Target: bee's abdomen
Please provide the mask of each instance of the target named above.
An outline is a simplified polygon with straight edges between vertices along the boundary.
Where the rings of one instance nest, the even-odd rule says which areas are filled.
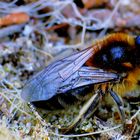
[[[32,104],[39,108],[48,109],[48,110],[63,109],[69,106],[79,103],[80,101],[84,101],[85,100],[89,97],[90,93],[92,93],[93,89],[93,86],[86,86],[73,90],[67,91],[69,92],[59,94],[55,96],[48,100],[42,101],[40,101],[32,102]]]

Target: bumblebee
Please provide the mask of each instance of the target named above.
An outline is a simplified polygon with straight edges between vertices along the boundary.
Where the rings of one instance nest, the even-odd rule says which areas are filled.
[[[135,37],[124,33],[114,33],[108,35],[102,39],[98,40],[90,47],[84,50],[77,52],[70,56],[61,60],[55,62],[51,64],[41,71],[35,75],[27,82],[22,91],[21,96],[26,102],[30,102],[37,107],[51,110],[58,109],[62,109],[79,102],[85,101],[85,103],[80,111],[78,116],[74,120],[72,124],[68,127],[66,133],[75,127],[81,120],[91,116],[95,111],[100,101],[105,94],[110,94],[113,100],[116,104],[118,108],[122,122],[125,123],[125,114],[123,110],[123,103],[120,97],[124,97],[127,93],[139,90],[140,80],[140,36]]]

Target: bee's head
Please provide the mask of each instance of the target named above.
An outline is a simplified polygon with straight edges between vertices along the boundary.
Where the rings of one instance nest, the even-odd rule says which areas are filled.
[[[140,50],[140,36],[137,36],[135,39],[135,43],[137,47],[139,47]]]
[[[140,36],[137,36],[135,39],[136,50],[135,51],[135,57],[136,65],[139,66],[140,66]]]

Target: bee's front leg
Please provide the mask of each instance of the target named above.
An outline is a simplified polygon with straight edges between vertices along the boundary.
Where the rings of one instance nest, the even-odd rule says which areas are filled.
[[[126,120],[125,122],[125,119],[124,106],[122,101],[120,97],[119,98],[119,94],[118,96],[113,90],[108,90],[108,91],[116,104],[120,114],[121,119],[123,124],[125,124]]]
[[[101,94],[98,92],[100,91],[96,92],[97,93],[93,95],[84,105],[81,109],[78,116],[75,118],[71,125],[70,125],[66,128],[62,128],[61,130],[63,131],[61,132],[65,134],[66,133],[71,133],[69,132],[73,130],[72,129],[78,125],[81,121],[82,120],[91,116],[96,110],[99,103],[100,97]]]

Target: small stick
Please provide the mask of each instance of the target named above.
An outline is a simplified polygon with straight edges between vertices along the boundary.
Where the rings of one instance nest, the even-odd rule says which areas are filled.
[[[24,12],[21,12],[17,13],[12,13],[3,17],[0,18],[0,26],[6,26],[14,24],[20,24],[28,22],[30,18],[28,14]]]

